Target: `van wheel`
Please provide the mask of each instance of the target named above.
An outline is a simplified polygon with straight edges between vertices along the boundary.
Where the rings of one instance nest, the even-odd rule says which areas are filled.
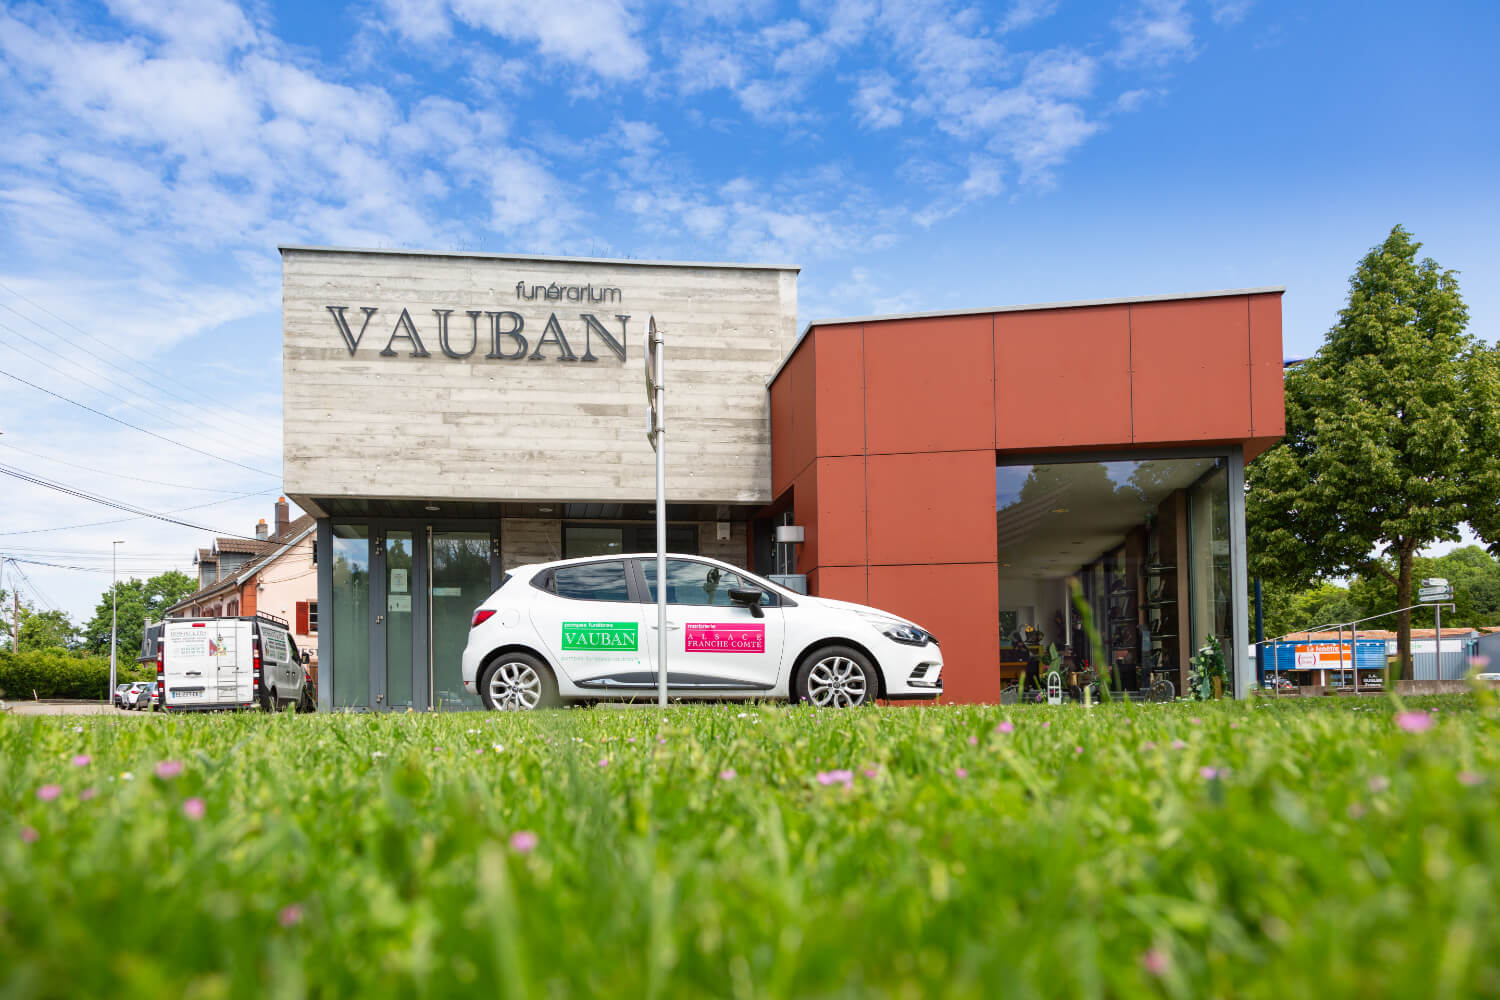
[[[846,646],[829,646],[815,651],[803,659],[795,676],[794,695],[797,701],[810,703],[819,707],[846,708],[873,703],[878,695],[878,681],[875,669],[869,658],[857,650]]]
[[[260,699],[260,706],[264,712],[275,713],[277,705],[274,690],[268,689],[264,689],[261,694]]]
[[[558,696],[556,682],[549,668],[533,655],[520,652],[512,652],[496,657],[483,672],[480,688],[481,699],[487,709],[503,711],[521,711],[558,705]]]

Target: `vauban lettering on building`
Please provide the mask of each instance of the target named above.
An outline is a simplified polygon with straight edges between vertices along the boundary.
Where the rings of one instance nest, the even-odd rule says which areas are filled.
[[[384,347],[377,353],[386,358],[399,356],[398,341],[411,357],[432,357],[426,345],[433,336],[443,356],[461,360],[474,356],[483,344],[489,348],[483,358],[502,361],[543,360],[598,362],[592,349],[595,338],[621,362],[625,361],[629,315],[616,313],[612,317],[619,325],[618,339],[597,313],[578,312],[576,321],[568,319],[575,338],[571,341],[557,312],[551,312],[537,335],[521,313],[511,310],[463,310],[469,321],[453,318],[456,309],[432,309],[433,320],[423,322],[428,340],[407,308],[402,308],[394,321]],[[514,290],[518,301],[569,302],[591,305],[620,302],[623,291],[614,286],[535,284],[520,281]],[[385,325],[376,319],[379,307],[360,306],[359,332],[355,332],[348,313],[351,306],[326,306],[350,355],[354,356],[373,322],[378,332]],[[584,347],[582,355],[576,353],[573,346],[581,334]]]

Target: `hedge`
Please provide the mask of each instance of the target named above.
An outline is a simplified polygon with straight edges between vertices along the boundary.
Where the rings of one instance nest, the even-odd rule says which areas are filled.
[[[55,649],[39,651],[24,651],[18,654],[0,651],[0,698],[15,700],[28,700],[34,697],[100,700],[108,699],[109,657]],[[133,659],[117,660],[117,683],[150,679],[155,671],[134,663]]]

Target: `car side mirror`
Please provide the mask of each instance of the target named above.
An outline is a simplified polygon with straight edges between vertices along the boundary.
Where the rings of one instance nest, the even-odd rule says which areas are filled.
[[[753,617],[758,618],[765,617],[761,604],[763,593],[759,588],[733,588],[728,591],[728,596],[732,602],[748,607]]]
[[[300,663],[305,666],[310,664],[310,651],[301,651]]]

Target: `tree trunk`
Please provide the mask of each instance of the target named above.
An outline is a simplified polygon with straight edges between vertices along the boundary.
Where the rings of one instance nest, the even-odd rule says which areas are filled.
[[[1399,613],[1397,620],[1398,637],[1397,648],[1397,679],[1414,679],[1414,670],[1411,653],[1411,611],[1404,610]],[[1397,604],[1402,608],[1409,608],[1412,602],[1414,552],[1403,545],[1398,554]]]

